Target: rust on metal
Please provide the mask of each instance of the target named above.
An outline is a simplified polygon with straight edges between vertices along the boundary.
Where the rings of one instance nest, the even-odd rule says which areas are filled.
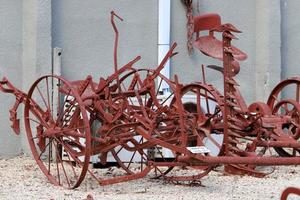
[[[193,6],[193,1],[191,0],[182,0],[182,3],[185,5],[186,9],[186,15],[187,21],[186,25],[187,31],[187,47],[188,53],[189,55],[193,54],[193,35],[194,29]]]
[[[114,73],[106,78],[102,77],[96,83],[90,75],[85,80],[69,81],[60,76],[46,75],[36,80],[27,93],[20,91],[5,78],[0,81],[0,90],[5,93],[12,93],[16,98],[16,102],[10,111],[10,118],[13,130],[19,135],[20,127],[17,112],[19,105],[24,104],[24,118],[25,130],[33,156],[41,170],[52,184],[72,188],[77,188],[88,175],[93,178],[101,185],[112,184],[142,178],[154,170],[154,178],[163,178],[169,181],[197,181],[219,165],[224,165],[226,173],[245,174],[262,177],[271,172],[262,170],[256,166],[289,165],[300,165],[300,129],[299,78],[290,78],[279,83],[272,92],[267,102],[255,102],[248,106],[239,90],[239,86],[235,78],[240,70],[239,62],[247,59],[247,54],[231,44],[235,34],[240,32],[233,24],[221,24],[221,17],[217,14],[210,14],[195,16],[193,25],[195,37],[194,46],[205,55],[222,61],[224,66],[209,65],[208,68],[215,70],[223,75],[224,92],[220,92],[206,81],[204,66],[201,67],[203,81],[183,85],[176,75],[172,81],[160,73],[168,61],[175,55],[176,42],[173,44],[159,65],[155,69],[134,67],[142,57],[137,56],[121,67],[118,66],[117,53],[119,32],[115,23],[115,17],[122,19],[115,12],[111,12],[111,22],[115,33],[114,54]],[[98,172],[91,164],[107,165],[112,162],[116,163],[123,172],[116,175],[108,172],[104,175]],[[291,86],[296,86],[295,98],[284,98],[285,90]],[[174,168],[190,170],[187,175],[178,174]],[[161,93],[162,83],[168,84],[170,91]],[[278,155],[270,154],[274,148]],[[218,40],[217,33],[222,39]]]

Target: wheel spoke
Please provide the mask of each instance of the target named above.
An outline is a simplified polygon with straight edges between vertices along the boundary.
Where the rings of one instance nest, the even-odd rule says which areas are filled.
[[[45,79],[46,83],[47,97],[48,106],[50,113],[51,111],[52,117],[53,115],[53,109],[51,109],[53,106],[54,105],[50,104],[50,100],[49,89],[48,77]],[[52,120],[54,121],[53,117]],[[52,100],[51,102],[53,102]],[[50,107],[51,105],[51,108]]]
[[[60,174],[58,160],[60,158],[57,158],[61,156],[59,154],[59,150],[57,146],[58,145],[53,145],[55,146],[56,160],[56,166],[57,172],[58,182],[60,186],[61,184]]]
[[[118,155],[120,151],[124,148],[124,146],[120,146],[122,147],[116,152],[116,155]]]
[[[41,160],[41,157],[44,152],[45,152],[47,147],[49,146],[50,142],[50,141],[46,144],[48,145],[45,145],[44,149],[41,151],[38,157],[38,160]]]
[[[71,187],[71,185],[67,174],[62,160],[58,155],[59,162],[61,165],[63,172],[64,175],[66,179],[68,186]]]
[[[41,113],[33,112],[32,110],[30,111],[32,115],[36,118],[38,119],[36,120],[35,121],[35,122],[43,126],[48,128],[49,126],[43,117],[43,113]],[[35,120],[34,119],[28,116],[29,117],[25,117],[25,118],[31,120],[29,119],[33,119],[31,121]],[[41,122],[38,122],[39,121]]]
[[[47,104],[44,96],[38,86],[38,84],[36,87],[39,94],[42,99],[43,102],[46,107],[47,110],[45,110],[50,112],[50,108],[48,104]]]
[[[161,101],[163,102],[159,104],[164,105],[174,94],[174,92],[171,92],[167,98],[163,101]]]
[[[155,146],[156,151],[157,150],[164,162],[166,162],[167,161],[163,155],[161,151],[157,146],[156,144]]]
[[[196,99],[197,97],[196,101],[196,105],[197,111],[196,109],[197,115],[197,120],[200,121],[198,120],[203,120],[205,116],[204,115],[201,108],[201,102],[200,89],[198,89],[196,93]]]
[[[49,144],[50,142],[49,146],[48,151],[49,149],[48,154],[48,174],[51,174],[51,166],[52,152],[52,139],[50,139],[50,140]]]
[[[45,127],[42,123],[29,117],[26,118],[29,119],[31,121],[43,126],[44,127]]]
[[[162,84],[163,80],[161,77],[157,88],[156,95],[157,97],[159,93],[160,92],[160,88]]]
[[[65,148],[65,150],[69,152],[69,154],[76,163],[81,166],[83,165],[79,158],[78,157],[78,156],[73,155],[75,154],[74,150],[72,150],[72,147],[71,147],[65,143],[61,141],[57,138],[55,138],[56,141]],[[78,154],[80,153],[75,153],[77,154]]]
[[[129,168],[135,155],[137,151],[138,150],[135,150],[132,156],[131,157],[131,158],[128,164],[127,168]]]

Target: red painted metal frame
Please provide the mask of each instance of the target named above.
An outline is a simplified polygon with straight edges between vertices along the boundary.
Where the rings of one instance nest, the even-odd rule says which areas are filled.
[[[281,200],[287,200],[287,197],[291,194],[295,194],[299,196],[300,196],[300,188],[290,187],[287,188],[283,191],[281,196]]]
[[[114,54],[114,73],[106,78],[101,78],[96,84],[90,75],[84,80],[70,82],[61,77],[50,75],[41,77],[33,84],[28,93],[17,90],[5,77],[0,83],[0,90],[5,93],[10,93],[16,96],[16,103],[10,111],[10,117],[13,129],[18,135],[20,131],[17,110],[21,103],[25,104],[24,120],[28,140],[36,162],[51,183],[71,188],[78,187],[87,175],[95,179],[101,185],[117,183],[144,177],[153,170],[156,178],[162,177],[169,181],[196,181],[207,174],[216,166],[223,164],[228,173],[247,174],[261,177],[269,173],[255,168],[260,165],[289,165],[300,164],[299,148],[300,118],[299,91],[296,92],[296,99],[281,99],[281,90],[292,84],[296,84],[298,91],[300,83],[299,78],[293,78],[283,81],[273,90],[267,103],[255,102],[248,107],[238,89],[238,85],[234,78],[241,68],[238,62],[247,58],[246,54],[231,44],[231,40],[236,38],[233,34],[241,32],[231,24],[221,24],[221,17],[215,13],[194,18],[194,30],[196,35],[195,46],[206,55],[223,61],[223,67],[213,65],[207,66],[223,74],[224,80],[224,91],[223,95],[211,85],[206,83],[204,67],[202,67],[203,81],[184,85],[180,84],[177,76],[171,81],[160,73],[167,61],[175,55],[176,42],[172,46],[156,69],[141,69],[132,67],[142,57],[138,56],[119,68],[117,62],[117,50],[119,33],[114,21],[115,17],[121,18],[111,11],[111,22],[115,33]],[[89,166],[91,156],[97,157],[102,165],[107,165],[109,156],[113,157],[124,173],[117,176],[105,176]],[[204,148],[208,140],[219,150],[213,155],[212,150],[194,154],[189,147]],[[163,81],[169,85],[170,92],[161,97],[160,87]],[[196,103],[183,103],[185,96],[191,94],[195,97]],[[175,167],[189,169],[189,175],[176,174]],[[266,153],[269,148],[274,148],[281,157],[275,157]],[[173,157],[167,158],[162,151],[162,147],[172,152]],[[121,151],[130,155],[128,160],[119,155]],[[214,35],[222,33],[222,40],[218,40]],[[209,30],[209,35],[203,35],[198,32]],[[216,137],[223,138],[219,142]]]
[[[237,38],[231,33],[240,33],[240,31],[231,24],[221,24],[221,17],[217,14],[207,14],[200,16],[196,16],[194,22],[196,36],[195,45],[200,51],[206,55],[223,61],[223,68],[213,65],[207,67],[217,70],[223,74],[224,78],[224,96],[220,96],[221,104],[218,105],[223,112],[223,128],[221,132],[224,136],[223,147],[222,151],[223,157],[212,157],[206,158],[208,163],[212,163],[217,162],[225,164],[225,170],[231,173],[253,174],[261,177],[264,174],[255,170],[255,165],[264,165],[268,163],[279,164],[290,164],[293,162],[299,165],[299,158],[296,154],[299,150],[299,122],[298,117],[300,113],[299,100],[299,91],[296,91],[296,99],[285,99],[281,100],[278,97],[284,87],[292,83],[299,85],[298,78],[293,78],[285,80],[276,87],[271,94],[267,104],[260,102],[255,102],[248,107],[243,99],[241,94],[238,89],[238,85],[234,78],[238,73],[241,67],[237,61],[247,59],[247,55],[237,48],[231,45],[231,40]],[[260,147],[268,148],[273,147],[282,156],[287,156],[291,157],[290,159],[282,158],[273,158],[269,156],[261,155],[261,152],[257,152]],[[222,41],[219,41],[215,36],[215,32],[222,32]],[[289,113],[287,109],[283,114],[280,110],[282,108],[286,109],[287,106],[293,106]],[[209,35],[202,36],[200,32],[208,29]],[[289,153],[282,149],[287,148],[292,148],[293,153]],[[286,126],[288,130],[288,134],[282,130]],[[238,145],[244,142],[248,140],[244,146]],[[212,126],[212,133],[214,128]]]

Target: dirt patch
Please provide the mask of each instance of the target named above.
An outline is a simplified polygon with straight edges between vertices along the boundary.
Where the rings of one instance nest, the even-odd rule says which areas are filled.
[[[203,200],[207,199],[212,200],[226,200],[241,199],[245,200],[264,199],[280,199],[281,192],[288,186],[300,187],[300,166],[286,166],[276,167],[275,172],[264,178],[257,178],[246,176],[241,176],[225,175],[220,172],[211,172],[201,180],[201,184],[196,184],[192,186],[178,185],[167,183],[162,180],[154,180],[146,177],[142,179],[128,182],[105,186],[101,186],[89,177],[82,183],[80,187],[74,190],[70,190],[54,186],[49,183],[36,164],[30,157],[24,156],[20,156],[10,159],[0,159],[0,199],[15,199],[30,200],[34,199],[45,200],[82,200],[87,199],[89,194],[95,200],[112,199],[110,200],[143,199],[159,199],[164,200],[178,199],[195,200],[199,199]],[[288,199],[300,199],[296,195]]]

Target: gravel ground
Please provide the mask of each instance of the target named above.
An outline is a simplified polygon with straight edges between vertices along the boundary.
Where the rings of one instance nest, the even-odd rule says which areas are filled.
[[[19,156],[11,159],[0,159],[0,178],[1,182],[0,189],[0,199],[19,199],[60,200],[71,200],[78,199],[82,200],[86,199],[89,194],[93,196],[95,200],[110,199],[118,199],[122,200],[129,199],[164,199],[168,200],[173,199],[184,199],[188,200],[193,199],[206,200],[204,199],[215,200],[233,200],[241,199],[245,200],[260,199],[280,199],[281,192],[288,186],[300,187],[300,166],[276,167],[275,172],[264,178],[257,178],[246,176],[241,176],[225,175],[220,172],[212,172],[202,179],[202,185],[195,186],[177,185],[165,182],[161,180],[155,180],[147,178],[128,182],[105,186],[101,186],[90,179],[85,180],[80,187],[74,190],[69,190],[54,186],[48,182],[46,178],[39,169],[34,160],[29,157],[23,156]],[[291,195],[289,199],[300,199],[300,196]]]

